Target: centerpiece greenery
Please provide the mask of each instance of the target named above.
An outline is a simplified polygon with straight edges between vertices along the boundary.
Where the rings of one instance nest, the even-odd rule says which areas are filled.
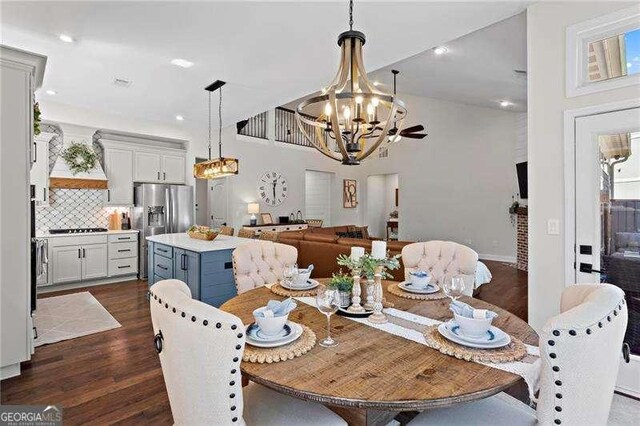
[[[96,165],[97,159],[97,155],[90,147],[83,143],[72,142],[69,147],[62,151],[60,155],[74,175],[82,172],[86,173],[93,169]]]
[[[377,268],[382,267],[382,278],[392,278],[392,275],[386,271],[398,269],[400,265],[399,261],[400,255],[391,256],[387,253],[386,259],[379,259],[373,258],[370,254],[366,254],[356,260],[342,253],[337,259],[337,264],[348,268],[352,271],[357,270],[368,279],[373,279]]]
[[[33,119],[34,135],[36,136],[40,134],[41,132],[40,123],[41,125],[41,113],[39,105],[40,104],[36,102],[33,107],[34,111],[34,121]]]
[[[332,277],[327,287],[336,289],[342,292],[351,292],[354,282],[353,277],[349,275],[344,273],[340,269],[340,272],[336,274],[332,274]]]

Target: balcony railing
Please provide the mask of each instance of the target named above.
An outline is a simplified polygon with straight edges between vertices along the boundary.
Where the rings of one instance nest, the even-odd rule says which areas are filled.
[[[267,139],[267,112],[263,112],[252,117],[246,120],[241,121],[236,123],[237,129],[237,134],[251,137],[263,139]]]
[[[296,120],[294,111],[281,107],[277,107],[275,110],[275,140],[281,142],[300,146],[313,148],[313,145],[307,140],[299,129]],[[315,138],[315,127],[305,124],[304,125],[305,129],[310,136],[310,137]]]

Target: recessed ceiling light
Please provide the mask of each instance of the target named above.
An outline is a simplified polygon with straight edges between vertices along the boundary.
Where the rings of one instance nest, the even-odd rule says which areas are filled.
[[[193,66],[195,64],[192,62],[184,59],[176,58],[171,61],[171,64],[184,68],[189,68]]]
[[[502,100],[504,101],[500,101],[500,106],[503,107],[507,107],[512,105],[512,103],[506,100]]]
[[[52,96],[57,94],[58,93],[54,90],[48,89],[50,90],[46,90],[46,94]]]
[[[446,47],[442,46],[434,48],[434,52],[436,55],[440,55],[445,54],[448,50]]]
[[[65,34],[60,34],[59,37],[60,40],[67,43],[72,43],[75,41],[73,37],[69,35]]]
[[[184,117],[181,115],[176,115],[175,118],[178,121],[184,121]]]
[[[379,86],[381,83],[378,81],[374,81],[373,84],[375,86]]]

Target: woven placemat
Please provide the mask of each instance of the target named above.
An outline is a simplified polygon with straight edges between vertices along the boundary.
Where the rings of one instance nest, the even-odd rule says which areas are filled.
[[[427,294],[419,294],[407,292],[398,287],[398,283],[393,283],[395,284],[390,284],[387,288],[388,292],[397,296],[409,299],[416,300],[437,300],[447,298],[447,297],[441,290],[435,293]]]
[[[308,327],[301,324],[303,331],[301,336],[293,342],[283,346],[272,348],[261,348],[250,346],[249,344],[245,345],[243,361],[255,363],[274,363],[284,361],[298,357],[304,354],[313,348],[316,343],[316,334]]]
[[[309,290],[292,290],[282,287],[280,283],[276,283],[271,286],[270,290],[274,293],[280,296],[287,297],[306,297],[310,296],[312,297],[316,296],[317,292],[317,287]]]
[[[468,361],[492,363],[502,363],[518,361],[524,358],[528,355],[526,347],[524,343],[511,335],[511,342],[504,347],[492,349],[485,349],[471,348],[460,345],[450,341],[442,336],[438,331],[438,325],[426,327],[424,333],[427,345],[445,354]]]

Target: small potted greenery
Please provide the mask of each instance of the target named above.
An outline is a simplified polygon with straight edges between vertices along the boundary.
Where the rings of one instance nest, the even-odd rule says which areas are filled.
[[[341,269],[340,272],[336,274],[332,274],[332,277],[328,285],[329,288],[338,290],[339,296],[339,302],[341,307],[345,308],[349,306],[351,302],[351,294],[353,287],[354,282],[352,277],[347,274],[344,274]]]

